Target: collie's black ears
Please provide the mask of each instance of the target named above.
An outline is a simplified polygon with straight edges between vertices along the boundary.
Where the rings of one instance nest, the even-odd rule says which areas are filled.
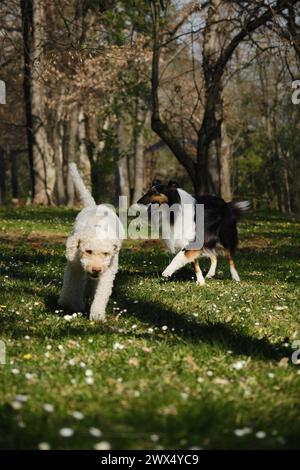
[[[177,182],[173,181],[169,181],[168,186],[168,187],[172,189],[176,189],[179,188],[179,184]]]
[[[161,180],[157,179],[153,180],[151,184],[152,184],[152,187],[157,185],[161,185],[162,184]]]

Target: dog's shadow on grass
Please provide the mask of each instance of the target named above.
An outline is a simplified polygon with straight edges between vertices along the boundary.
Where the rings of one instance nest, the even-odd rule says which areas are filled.
[[[265,338],[261,339],[253,337],[227,324],[221,323],[202,323],[187,315],[179,314],[161,303],[148,301],[140,301],[133,306],[133,299],[126,298],[121,289],[117,287],[115,290],[114,297],[118,302],[119,308],[127,310],[126,317],[132,316],[147,324],[152,327],[161,327],[165,324],[171,333],[168,336],[168,340],[173,342],[175,347],[179,339],[189,343],[205,343],[227,351],[231,350],[233,355],[243,355],[264,360],[271,360],[278,361],[284,357],[291,356],[292,351],[281,344],[272,344]],[[107,317],[107,322],[98,324],[85,329],[78,325],[67,324],[65,329],[59,332],[59,335],[69,334],[67,336],[77,335],[94,334],[112,334],[118,332],[121,334],[130,335],[141,338],[152,338],[148,333],[138,333],[131,330],[121,333],[117,324],[111,325],[108,312]],[[57,306],[57,297],[49,295],[46,301],[49,308],[53,311]],[[166,337],[161,335],[154,335],[155,341],[164,341]],[[87,322],[89,322],[87,313],[83,313],[86,318]],[[63,315],[68,312],[58,314]]]
[[[178,313],[159,302],[145,301],[139,301],[135,305],[133,314],[133,300],[125,297],[120,288],[117,287],[115,293],[120,308],[127,309],[127,315],[133,316],[152,327],[166,325],[169,331],[173,332],[174,345],[178,339],[178,337],[186,342],[198,343],[202,342],[214,346],[218,347],[226,351],[230,350],[235,355],[242,355],[271,360],[279,361],[282,357],[291,356],[292,350],[278,343],[270,343],[267,338],[260,339],[251,336],[227,324],[221,323],[202,323],[190,316]]]
[[[161,327],[164,325],[168,326],[168,330],[172,332],[172,336],[168,338],[174,342],[174,346],[178,341],[178,337],[186,342],[198,343],[202,342],[214,346],[218,347],[226,351],[231,350],[233,355],[242,355],[264,359],[277,361],[284,357],[291,356],[292,350],[278,343],[270,343],[267,338],[260,339],[252,336],[228,324],[220,323],[210,323],[206,320],[203,324],[200,320],[188,315],[180,314],[158,301],[151,301],[139,300],[137,304],[129,295],[125,296],[123,290],[124,284],[120,278],[118,283],[115,285],[113,297],[117,302],[120,309],[127,310],[126,316],[132,316],[137,318],[142,322],[147,324],[151,327]],[[107,313],[107,323],[94,326],[95,333],[104,334],[115,333],[117,325],[112,326],[110,322],[110,313]],[[46,304],[50,311],[54,311],[59,308],[57,305],[57,297],[49,294],[45,298]],[[81,327],[69,325],[68,330],[68,335],[78,335],[86,333]],[[149,334],[145,333],[140,333],[138,337],[147,337],[149,340]],[[155,340],[164,340],[164,337],[155,336]],[[133,334],[137,336],[136,332],[128,331],[124,334]],[[88,322],[88,314],[86,311],[84,314]],[[88,334],[92,333],[91,329],[88,329]],[[63,315],[68,312],[58,314]]]

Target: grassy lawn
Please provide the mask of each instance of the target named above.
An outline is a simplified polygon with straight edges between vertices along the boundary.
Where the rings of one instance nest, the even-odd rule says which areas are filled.
[[[300,368],[290,362],[292,342],[300,338],[299,312],[300,308],[300,223],[273,213],[251,215],[240,227],[240,249],[237,256],[237,264],[242,280],[239,284],[231,282],[225,260],[220,261],[217,278],[201,288],[193,284],[191,267],[182,270],[169,281],[163,281],[160,275],[171,257],[157,241],[126,241],[121,254],[121,263],[105,324],[92,324],[85,315],[66,319],[56,304],[64,268],[64,241],[74,219],[75,212],[61,209],[24,209],[0,211],[0,339],[6,343],[7,363],[0,366],[0,449],[37,449],[41,443],[46,443],[53,449],[90,449],[110,446],[114,449],[159,449],[300,448]]]

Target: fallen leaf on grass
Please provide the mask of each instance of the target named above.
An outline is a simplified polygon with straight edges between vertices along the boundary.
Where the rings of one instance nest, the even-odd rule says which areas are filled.
[[[131,358],[128,360],[128,364],[134,366],[134,367],[138,367],[139,365],[140,364],[138,359],[136,358]]]
[[[146,347],[142,347],[142,351],[146,353],[152,353],[153,349],[154,348]]]
[[[187,364],[191,367],[192,371],[199,371],[200,369],[199,367],[196,363],[192,355],[189,355],[184,358],[184,359]]]
[[[288,367],[289,359],[288,357],[285,357],[281,359],[278,363],[278,367],[283,368],[284,368]]]
[[[228,385],[230,383],[229,380],[221,378],[216,378],[211,381],[215,384],[220,385]]]

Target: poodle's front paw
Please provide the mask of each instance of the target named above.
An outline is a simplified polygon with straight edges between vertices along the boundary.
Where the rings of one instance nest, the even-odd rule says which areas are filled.
[[[168,267],[163,271],[162,276],[168,278],[166,277],[171,277],[173,273],[172,269],[169,267]]]
[[[93,321],[97,322],[101,322],[105,321],[105,312],[102,312],[102,313],[97,310],[91,310],[90,315],[90,320]]]

